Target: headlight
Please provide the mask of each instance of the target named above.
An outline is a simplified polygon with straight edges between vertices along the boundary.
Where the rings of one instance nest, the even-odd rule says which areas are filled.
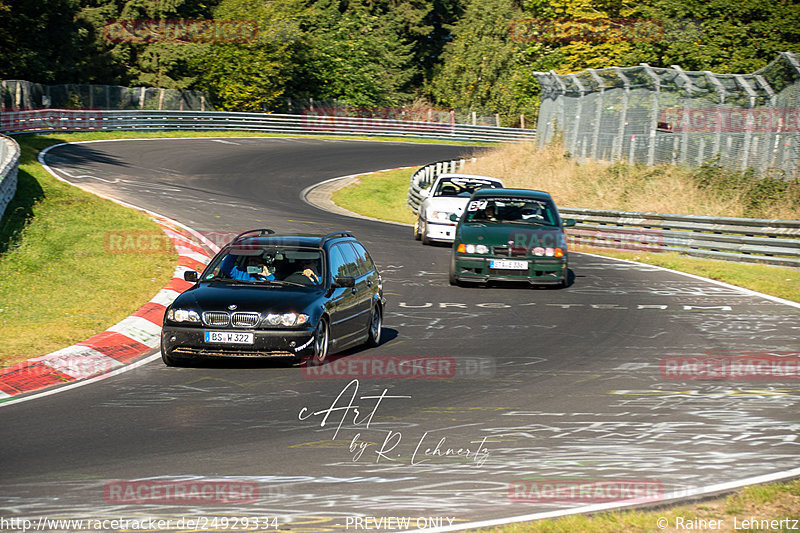
[[[457,252],[461,253],[472,254],[488,254],[489,250],[488,246],[481,244],[476,245],[474,244],[465,244],[463,243],[458,245]]]
[[[433,211],[431,212],[431,216],[430,218],[439,220],[448,221],[449,221],[450,212],[444,211]]]
[[[200,317],[198,313],[193,310],[181,309],[170,309],[167,314],[168,320],[175,322],[200,322]]]
[[[308,322],[309,316],[305,314],[289,313],[278,314],[272,313],[268,313],[264,320],[265,324],[273,326],[285,326],[289,327],[302,325]]]

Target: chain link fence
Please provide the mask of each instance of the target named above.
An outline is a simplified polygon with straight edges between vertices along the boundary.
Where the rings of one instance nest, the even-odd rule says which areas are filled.
[[[59,109],[130,110],[166,110],[213,111],[214,109],[205,93],[201,91],[194,91],[156,88],[77,84],[46,85],[18,80],[1,80],[0,85],[0,111],[10,111],[52,108]]]
[[[591,69],[575,74],[535,73],[542,89],[537,135],[540,144],[549,143],[560,136],[566,151],[581,161],[586,158],[649,164],[678,164],[692,166],[713,163],[734,170],[754,169],[758,174],[775,173],[789,178],[800,176],[800,66],[794,54],[785,51],[769,65],[752,74],[721,74],[685,71],[674,65],[670,68],[655,68],[642,63],[639,67]]]
[[[402,106],[372,107],[366,107],[354,106],[339,100],[316,100],[312,98],[281,98],[276,111],[285,114],[296,114],[318,116],[351,117],[448,124],[461,124],[477,126],[500,127],[509,121],[508,117],[486,111],[470,111],[439,108],[425,103],[414,103]],[[514,118],[514,124],[509,127],[516,127],[534,129],[536,116],[522,114]]]

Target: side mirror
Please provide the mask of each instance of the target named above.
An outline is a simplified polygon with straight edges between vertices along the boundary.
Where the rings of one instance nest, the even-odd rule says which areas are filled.
[[[451,213],[449,217],[449,220],[454,222],[458,222],[459,218],[459,217],[457,214],[453,213]]]
[[[190,270],[184,272],[184,280],[190,282],[197,282],[199,277],[198,271]]]
[[[421,189],[419,193],[422,198],[427,198],[431,193],[430,189]]]
[[[334,288],[344,287],[348,287],[350,288],[355,287],[355,278],[346,276],[338,276],[334,278],[333,285]]]
[[[576,225],[576,221],[577,220],[569,218],[571,219],[564,219],[563,222],[563,226],[566,227],[572,227]]]

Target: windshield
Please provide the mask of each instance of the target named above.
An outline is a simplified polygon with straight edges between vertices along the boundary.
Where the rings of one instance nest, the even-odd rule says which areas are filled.
[[[234,245],[227,248],[212,261],[206,269],[201,279],[206,280],[225,280],[261,284],[294,284],[306,286],[320,285],[324,283],[323,255],[321,250],[313,248],[289,247],[262,245],[244,245],[238,247]]]
[[[540,200],[521,198],[482,198],[470,201],[465,212],[465,222],[514,222],[552,226],[559,226],[559,219],[555,206],[550,202]]]
[[[470,178],[448,177],[443,177],[439,182],[433,196],[438,197],[470,197],[476,190],[486,188],[501,188],[501,183],[486,179]]]

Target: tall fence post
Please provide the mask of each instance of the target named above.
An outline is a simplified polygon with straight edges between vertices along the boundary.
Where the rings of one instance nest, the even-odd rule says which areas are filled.
[[[619,119],[618,132],[612,156],[612,161],[620,161],[622,156],[624,140],[625,140],[625,130],[627,122],[627,117],[630,94],[630,83],[627,77],[624,75],[619,67],[613,67],[614,71],[623,83],[624,87],[622,107]]]
[[[661,80],[647,63],[641,63],[640,65],[653,82],[654,88],[651,98],[651,109],[649,122],[648,141],[647,165],[652,166],[655,161],[655,151],[657,139],[658,123],[660,112],[660,106]]]
[[[585,87],[575,75],[569,75],[571,81],[578,89],[580,96],[575,112],[573,130],[569,151],[574,155],[578,155],[578,139],[581,128],[583,105],[584,96],[586,93]]]
[[[681,68],[675,64],[670,67],[677,71],[678,77],[686,83],[683,109],[684,111],[683,120],[688,120],[691,116],[691,104],[693,85],[691,80]],[[684,127],[682,130],[682,134],[679,160],[681,164],[686,164],[688,158],[689,140],[689,127]]]

